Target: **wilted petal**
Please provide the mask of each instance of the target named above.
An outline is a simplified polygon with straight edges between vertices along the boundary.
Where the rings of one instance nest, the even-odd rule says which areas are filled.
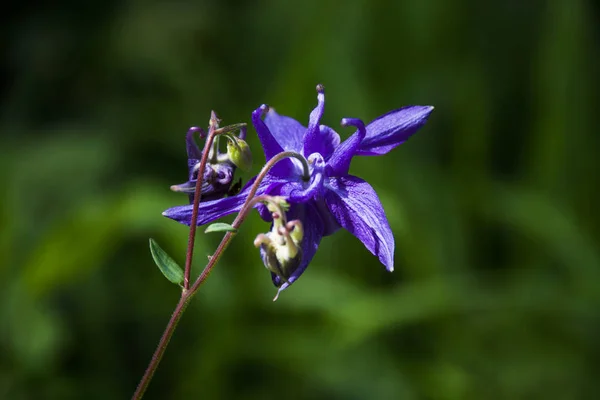
[[[196,184],[196,180],[192,180],[194,181],[188,181],[184,183],[176,185],[171,185],[170,189],[175,192],[188,193],[186,194],[194,193],[195,191]]]
[[[199,131],[201,131],[201,128],[195,127],[191,127],[188,131],[186,135],[186,146],[187,154],[189,159],[194,159],[201,160],[202,154],[194,139],[194,134]]]
[[[374,189],[362,179],[350,175],[342,177],[329,179],[329,189],[324,198],[330,211],[335,217],[339,224],[360,240],[372,254],[376,255],[389,271],[393,271],[394,265],[394,238],[381,203]]]
[[[306,129],[304,126],[294,119],[290,117],[279,115],[272,107],[267,113],[264,122],[268,128],[273,137],[284,150],[289,151],[301,152],[303,145],[303,139]]]
[[[192,158],[188,158],[188,179],[191,180],[195,180],[198,172],[198,170],[196,169],[199,165],[201,160],[198,158],[199,159]]]
[[[293,205],[287,214],[288,220],[300,220],[304,228],[304,237],[301,244],[302,250],[302,260],[298,268],[292,273],[287,282],[282,282],[280,277],[272,274],[273,283],[279,287],[278,294],[289,286],[300,277],[301,274],[305,271],[315,254],[323,236],[323,223],[318,213],[311,203],[306,203]]]
[[[408,106],[392,111],[376,119],[367,125],[366,129],[367,133],[358,150],[355,155],[383,155],[403,143],[420,128],[424,125],[434,108],[431,106]]]
[[[357,127],[357,131],[340,145],[336,147],[333,153],[327,163],[327,169],[330,176],[341,176],[347,174],[352,158],[359,147],[366,134],[364,123],[360,119],[348,118],[344,118],[342,121],[342,126],[353,126]]]
[[[202,196],[201,201],[205,201],[217,199],[226,195],[231,185],[235,169],[234,165],[228,162],[216,164],[206,164],[204,172],[204,176],[201,187]],[[188,159],[189,171],[189,181],[178,185],[172,185],[170,190],[189,194],[189,200],[192,204],[197,183],[198,165],[194,159]]]

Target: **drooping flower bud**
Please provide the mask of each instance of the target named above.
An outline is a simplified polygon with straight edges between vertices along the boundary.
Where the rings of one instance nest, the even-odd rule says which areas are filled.
[[[270,197],[266,203],[267,207],[272,214],[273,222],[271,229],[267,234],[259,234],[254,241],[254,245],[260,248],[262,258],[266,268],[273,274],[279,278],[280,286],[289,279],[297,268],[299,267],[302,260],[302,249],[301,244],[303,237],[303,227],[301,221],[297,220],[287,222],[285,213],[289,206],[283,197]]]
[[[230,190],[234,176],[236,166],[243,168],[249,168],[252,160],[248,144],[243,140],[246,124],[235,124],[221,128],[217,127],[219,121],[214,113],[211,117],[210,124],[213,128],[219,130],[228,140],[228,152],[224,155],[219,148],[219,141],[221,134],[217,135],[209,152],[208,159],[203,173],[201,189],[202,196],[201,201],[215,200],[230,194]],[[171,190],[188,194],[190,203],[192,204],[195,192],[202,153],[194,139],[194,134],[199,131],[201,139],[206,136],[203,130],[197,127],[191,127],[186,136],[186,145],[188,156],[188,181],[182,184],[171,186]],[[241,138],[234,135],[232,131],[240,131]],[[229,149],[233,141],[233,150]]]

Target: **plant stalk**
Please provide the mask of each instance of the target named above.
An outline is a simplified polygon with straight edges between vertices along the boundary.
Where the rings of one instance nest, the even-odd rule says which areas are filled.
[[[199,200],[201,196],[200,189],[203,170],[205,166],[212,139],[218,133],[211,123],[199,171],[197,186],[194,197],[194,206],[190,228],[190,239],[188,243],[188,250],[186,256],[186,279],[184,283],[188,282],[187,287],[184,286],[181,297],[169,321],[146,370],[131,400],[140,400],[147,388],[159,364],[178,323],[189,302],[209,275],[235,235],[235,232],[227,232],[202,272],[189,290],[189,283],[188,260],[191,271],[191,262],[193,254],[193,247],[197,221]],[[238,229],[256,203],[255,196],[261,183],[271,168],[278,162],[286,158],[293,157],[303,161],[304,177],[309,177],[309,168],[303,156],[297,153],[288,151],[280,153],[269,160],[265,165],[255,180],[243,205],[232,225],[234,228]]]

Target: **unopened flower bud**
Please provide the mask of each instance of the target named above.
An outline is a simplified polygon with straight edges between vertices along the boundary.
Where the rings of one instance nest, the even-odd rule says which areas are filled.
[[[249,146],[246,141],[236,136],[232,135],[226,135],[228,140],[227,147],[227,155],[230,161],[234,164],[241,169],[246,171],[250,169],[252,165],[252,154]]]

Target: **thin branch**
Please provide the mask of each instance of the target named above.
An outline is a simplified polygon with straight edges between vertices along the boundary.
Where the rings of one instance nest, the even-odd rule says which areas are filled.
[[[184,272],[184,292],[188,290],[190,285],[190,277],[197,226],[198,214],[198,210],[201,198],[201,188],[208,157],[216,134],[216,130],[218,127],[219,121],[214,111],[211,111],[211,116],[209,124],[209,130],[202,156],[198,172],[193,204],[188,242]]]
[[[268,173],[274,166],[277,162],[287,158],[297,158],[303,163],[303,171],[304,177],[310,177],[309,167],[305,159],[301,154],[291,151],[287,151],[278,154],[269,160],[262,169],[250,190],[245,202],[232,225],[237,230],[242,224],[252,208],[256,203],[254,199],[260,185]],[[202,272],[190,290],[192,297],[209,275],[212,270],[236,233],[234,232],[227,232],[220,243],[215,252]]]
[[[163,356],[178,323],[189,302],[210,273],[235,235],[235,232],[227,232],[220,243],[215,252],[191,289],[187,290],[189,282],[182,292],[181,297],[168,323],[149,364],[131,400],[140,400],[147,388]],[[309,167],[303,156],[294,152],[282,152],[268,161],[261,171],[253,185],[245,202],[233,223],[233,227],[239,228],[253,207],[261,196],[255,197],[259,187],[269,171],[276,163],[286,158],[295,157],[303,163],[303,172],[306,179],[309,175]],[[194,206],[190,229],[190,238],[186,260],[186,272],[189,279],[188,260],[191,270],[191,262],[193,254],[193,245],[196,228],[200,195],[199,183],[198,183],[194,198]],[[218,130],[211,124],[200,167],[198,178],[198,182],[202,179],[200,174],[205,166],[212,139],[223,131]],[[211,122],[216,117],[213,112]]]

